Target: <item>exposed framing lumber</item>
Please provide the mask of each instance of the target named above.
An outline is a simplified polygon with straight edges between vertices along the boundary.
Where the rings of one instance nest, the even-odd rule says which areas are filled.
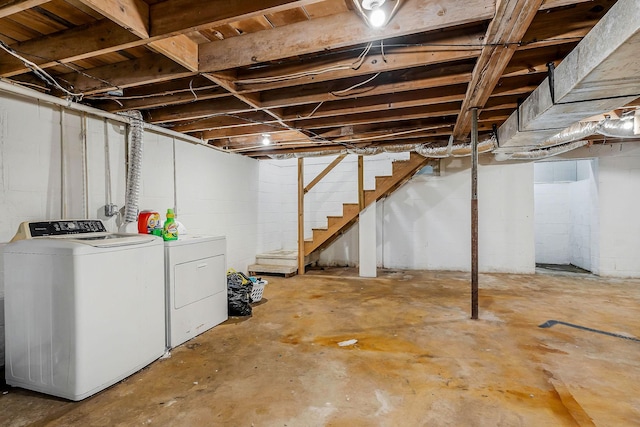
[[[200,45],[200,68],[202,72],[212,72],[301,55],[374,41],[380,38],[380,33],[370,30],[356,13],[349,12],[272,29],[268,31],[244,35],[226,40],[222,43],[217,41]],[[440,3],[427,0],[406,0],[393,19],[402,22],[402,25],[389,25],[385,30],[384,38],[390,38],[415,33],[441,29],[446,27],[483,21],[493,17],[495,10],[494,0],[448,0],[445,12]]]
[[[198,72],[198,45],[185,35],[178,35],[172,37],[156,41],[149,43],[149,46],[156,51],[166,56],[186,68],[194,72]]]
[[[84,4],[104,16],[141,38],[145,39],[149,38],[150,18],[149,6],[143,0],[79,0]]]
[[[340,99],[361,98],[371,96],[433,88],[464,83],[468,83],[472,75],[471,66],[464,64],[462,65],[454,65],[442,68],[408,81],[398,81],[390,83],[377,83],[373,81],[370,86],[365,86],[339,97],[327,92],[327,86],[317,88],[317,90],[312,91],[307,88],[298,90],[266,92],[261,93],[261,105],[265,108],[279,108],[289,106],[338,100]],[[344,89],[348,84],[342,83],[339,88],[335,82],[328,86],[330,90]]]
[[[473,73],[466,97],[463,103],[453,134],[456,140],[466,139],[471,127],[471,108],[481,108],[490,96],[517,48],[517,44],[512,44],[520,42],[533,20],[541,5],[544,0],[503,0],[498,3],[496,14],[488,28],[485,40],[487,44],[479,58]]]
[[[0,1],[0,19],[40,5],[47,3],[52,0],[7,0],[3,1]]]
[[[335,159],[321,172],[310,182],[304,189],[304,194],[308,193],[312,188],[316,185],[330,172],[343,160],[348,156],[344,154],[339,156]]]
[[[170,1],[157,3],[151,6],[151,27],[153,36],[174,34],[211,28],[228,23],[261,15],[267,15],[295,7],[301,7],[306,5],[320,2],[322,0],[263,0],[259,1],[251,0],[174,0]]]
[[[297,86],[378,73],[457,61],[478,57],[482,51],[479,47],[459,48],[453,49],[449,46],[438,47],[430,46],[410,46],[412,47],[386,48],[384,58],[379,54],[369,54],[366,60],[356,69],[351,68],[352,61],[324,61],[314,62],[314,68],[328,68],[347,67],[343,69],[270,83],[240,83],[261,78],[264,72],[245,74],[237,78],[236,87],[239,93],[271,90]],[[469,45],[474,46],[480,44],[483,34],[476,34],[453,37],[438,41],[448,45]],[[308,70],[308,64],[280,68],[274,72],[269,69],[269,77],[275,77],[286,76]]]

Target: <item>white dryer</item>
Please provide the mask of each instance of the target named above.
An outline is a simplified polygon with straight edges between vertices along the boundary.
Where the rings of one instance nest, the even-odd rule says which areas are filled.
[[[108,233],[100,220],[66,220],[22,224],[14,240],[4,248],[6,360],[5,375],[8,384],[73,400],[81,400],[127,377],[160,357],[165,351],[163,242],[160,238],[149,235]]]
[[[166,345],[168,349],[173,348],[225,321],[228,317],[226,275],[226,237],[180,236],[178,240],[165,242],[166,311]]]

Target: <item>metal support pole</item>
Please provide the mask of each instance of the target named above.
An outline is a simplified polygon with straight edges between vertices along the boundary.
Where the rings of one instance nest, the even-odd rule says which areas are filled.
[[[478,113],[477,108],[472,108],[472,129],[471,134],[472,156],[472,184],[471,213],[471,256],[472,260],[471,273],[471,319],[478,320],[478,195],[477,180],[478,158]]]
[[[305,250],[304,227],[304,159],[299,157],[298,162],[298,274],[302,276],[305,272]]]
[[[364,193],[364,159],[362,155],[358,155],[358,194],[359,206],[359,210],[361,213],[365,206]]]

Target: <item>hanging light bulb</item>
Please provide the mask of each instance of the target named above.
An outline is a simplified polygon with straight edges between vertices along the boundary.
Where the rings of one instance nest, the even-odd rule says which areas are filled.
[[[271,144],[270,134],[263,134],[262,137],[262,144],[266,146]]]
[[[362,0],[362,8],[370,11],[368,18],[371,26],[378,28],[383,26],[386,24],[387,18],[385,10],[381,7],[385,2],[385,0]]]
[[[386,22],[386,14],[384,10],[380,8],[377,8],[372,11],[369,17],[372,26],[378,28],[378,27],[382,27]]]

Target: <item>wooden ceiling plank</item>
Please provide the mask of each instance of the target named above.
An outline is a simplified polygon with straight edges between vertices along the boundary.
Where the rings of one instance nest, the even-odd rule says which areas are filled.
[[[317,2],[322,0],[263,0],[259,1],[251,0],[238,0],[234,1],[222,0],[173,0],[155,4],[151,6],[151,27],[153,36],[184,32],[188,30],[196,31],[262,15],[269,14]]]
[[[178,121],[195,120],[209,116],[234,114],[253,111],[253,109],[241,101],[230,96],[229,98],[200,101],[184,105],[179,109],[172,107],[166,107],[147,111],[145,119],[151,123],[165,123]]]
[[[460,102],[453,102],[440,105],[439,104],[395,109],[384,109],[373,112],[347,115],[342,117],[339,122],[333,117],[313,119],[315,118],[298,120],[293,123],[295,127],[310,129],[327,128],[337,126],[350,126],[371,123],[378,123],[391,122],[401,120],[406,120],[454,115],[458,114],[460,106]]]
[[[428,89],[416,90],[352,99],[334,101],[322,103],[318,108],[318,104],[311,104],[283,109],[282,116],[284,120],[295,120],[308,118],[333,117],[380,110],[381,108],[396,109],[423,105],[440,104],[455,101],[463,101],[466,90],[466,84],[454,85]]]
[[[308,54],[378,40],[381,36],[379,32],[370,30],[356,14],[349,12],[273,29],[269,31],[245,35],[227,40],[223,43],[216,41],[200,45],[200,69],[204,72],[212,72],[286,58],[296,55]],[[495,12],[493,0],[450,0],[445,8],[438,3],[426,0],[406,0],[391,22],[385,29],[384,37],[388,38],[429,31],[491,19]]]
[[[414,78],[408,81],[397,81],[390,83],[384,83],[376,85],[372,81],[372,86],[366,87],[362,90],[357,90],[340,97],[321,89],[310,91],[303,88],[299,90],[292,90],[262,93],[262,106],[266,108],[272,108],[287,107],[295,105],[334,101],[340,99],[360,98],[385,94],[447,86],[464,83],[468,83],[471,77],[471,71],[467,65],[455,65],[448,67],[444,67],[434,74]]]
[[[58,77],[72,84],[75,90],[89,95],[119,88],[165,81],[189,76],[194,74],[164,56],[156,54],[150,54],[145,57],[130,61],[125,61],[87,70],[83,74],[72,72]]]
[[[9,18],[12,20],[43,35],[47,35],[58,32],[62,30],[65,30],[69,27],[59,20],[54,20],[46,14],[38,11],[34,9],[30,9],[14,15]]]
[[[245,136],[266,133],[272,132],[282,128],[277,125],[261,124],[259,125],[245,126],[230,128],[213,129],[193,132],[189,133],[193,136],[206,140],[230,137],[235,136]]]
[[[139,38],[106,18],[96,23],[71,29],[46,38],[31,40],[12,45],[14,49],[43,68],[51,67],[61,62],[66,63],[97,56],[139,45]],[[9,77],[26,72],[27,70],[22,63],[0,63],[0,76]]]
[[[188,32],[194,22],[204,25],[203,15],[221,27],[239,18],[233,13],[239,13],[243,16],[260,14],[287,8],[297,4],[309,4],[313,0],[299,1],[268,1],[273,7],[265,9],[265,2],[245,1],[240,2],[216,1],[187,1],[157,3],[151,6],[151,23],[154,15],[162,19],[173,20],[173,7],[180,9],[182,27],[175,27],[173,32],[166,33],[156,31],[153,37],[149,39],[142,38],[109,19],[103,19],[96,23],[59,32],[46,37],[37,38],[38,34],[25,28],[30,33],[22,36],[11,37],[17,40],[28,40],[21,44],[13,45],[11,47],[26,54],[28,58],[44,69],[56,65],[55,60],[64,63],[138,46],[182,33]],[[30,71],[18,60],[0,64],[0,76],[9,77]],[[31,6],[32,0],[14,0],[26,8]],[[100,6],[103,0],[82,0],[88,3]],[[70,5],[78,2],[78,6],[93,11],[78,0],[70,1]],[[120,0],[109,0],[112,4]],[[45,55],[47,59],[37,58]],[[224,6],[218,9],[216,5]],[[207,14],[201,14],[204,9]],[[169,13],[166,17],[163,13]]]
[[[88,6],[142,39],[149,39],[150,17],[150,10],[148,4],[141,0],[80,0],[84,5]]]
[[[204,100],[231,97],[228,93],[219,89],[206,89],[208,90],[198,91],[194,93],[188,92],[183,92],[170,95],[154,96],[137,99],[120,99],[117,97],[111,97],[110,99],[98,100],[92,103],[93,106],[111,112],[125,111],[134,109],[141,110],[152,109],[171,105],[176,106],[190,102],[194,102]]]
[[[502,0],[498,4],[495,16],[488,27],[485,46],[478,60],[469,85],[468,91],[455,127],[453,135],[456,140],[466,139],[471,127],[471,108],[481,108],[490,96],[517,48],[517,43],[519,43],[531,24],[537,13],[543,0]]]
[[[386,50],[384,60],[381,55],[372,55],[356,69],[351,68],[345,61],[330,63],[322,63],[320,68],[329,68],[343,66],[343,69],[305,76],[300,78],[286,80],[270,83],[262,83],[240,84],[241,82],[260,77],[243,74],[236,84],[240,93],[269,90],[302,85],[351,77],[436,64],[446,63],[478,57],[482,49],[474,48],[454,50],[450,47],[436,48],[428,46],[413,46]],[[279,71],[271,76],[278,77],[316,68],[315,63],[293,67]],[[474,36],[468,37],[459,37],[451,40],[451,44],[462,44],[467,45],[480,43],[479,39]]]
[[[46,3],[51,0],[5,0],[0,2],[0,18],[7,17],[29,9],[35,7],[39,6]]]
[[[149,46],[154,50],[166,56],[189,70],[196,72],[198,71],[198,45],[185,35],[178,35],[168,38],[159,40],[149,43]]]
[[[273,118],[266,113],[261,111],[252,111],[254,112],[247,113],[235,114],[234,117],[226,116],[219,116],[202,119],[188,123],[176,123],[172,128],[179,132],[190,132],[216,129],[245,127],[249,127],[266,124],[272,124],[276,122]]]
[[[559,7],[568,6],[588,2],[593,0],[544,0],[540,8],[541,11]]]

